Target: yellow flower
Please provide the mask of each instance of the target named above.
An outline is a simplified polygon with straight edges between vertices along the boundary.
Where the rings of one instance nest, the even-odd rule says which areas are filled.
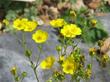
[[[41,62],[40,67],[43,69],[50,69],[53,65],[55,61],[55,58],[52,56],[47,57],[45,60],[44,60]]]
[[[13,23],[13,27],[18,30],[23,30],[24,28],[22,24],[23,24],[19,18],[17,19],[15,19]]]
[[[32,39],[37,43],[43,43],[47,40],[48,36],[48,33],[44,31],[40,30],[38,30],[32,35]]]
[[[19,19],[19,18],[15,20],[14,19],[13,25],[15,29],[24,31],[28,31],[29,32],[35,30],[35,29],[37,26],[37,22],[33,21],[30,21],[26,18]]]
[[[68,25],[64,25],[64,26],[61,30],[61,34],[66,37],[70,37],[73,38],[77,36],[77,35],[81,35],[81,30],[77,25],[73,24],[66,24]]]
[[[74,74],[74,73],[76,70],[76,62],[71,58],[69,58],[65,60],[62,65],[63,69],[63,72],[67,74]]]
[[[9,21],[6,19],[4,19],[3,22],[6,26],[9,25]]]
[[[37,28],[37,23],[34,21],[28,21],[24,29],[24,31],[31,31],[35,30],[36,26]]]
[[[15,65],[14,67],[11,68],[10,72],[14,75],[18,74],[17,73],[17,69]]]
[[[92,19],[91,22],[92,26],[95,27],[97,23],[97,20],[96,19]]]
[[[26,18],[22,18],[21,21],[22,27],[24,28],[23,31],[27,26],[27,24],[29,20]]]
[[[61,18],[50,21],[50,24],[51,26],[56,28],[61,27],[66,24],[65,20],[63,19],[59,19]]]

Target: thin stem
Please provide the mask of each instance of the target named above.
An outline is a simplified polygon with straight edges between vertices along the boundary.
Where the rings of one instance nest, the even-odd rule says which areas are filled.
[[[36,73],[36,69],[38,65],[37,63],[36,66],[34,64],[30,57],[28,57],[30,64],[31,64],[31,68],[32,68],[34,73],[37,80],[37,82],[40,82],[38,78],[37,71]],[[27,49],[26,43],[25,34],[23,33],[22,37],[22,41],[19,42],[24,49],[25,52]],[[39,56],[38,60],[39,62],[40,54]],[[20,40],[18,39],[17,39],[18,41]],[[17,35],[16,34],[16,36],[17,36]],[[40,50],[40,52],[41,52],[41,51]]]
[[[23,32],[22,39],[22,45],[24,49],[25,52],[27,48],[26,45],[26,41],[25,34]]]
[[[31,62],[31,67],[33,70],[35,76],[37,80],[37,82],[40,82],[38,78],[37,71],[36,73],[36,68],[33,62],[33,60],[32,62],[30,58],[29,57],[30,64]]]
[[[61,48],[60,54],[62,55],[63,54],[63,50]]]
[[[16,33],[14,33],[14,35],[17,41],[19,42],[17,43],[21,45],[22,44],[22,40],[18,39],[18,37]]]
[[[26,50],[26,45],[25,34],[23,32],[22,36],[22,39],[21,40],[19,39],[17,34],[15,33],[14,32],[15,37],[18,42],[24,49],[25,52]]]
[[[38,77],[35,67],[33,70],[36,78],[37,80],[37,82],[40,82],[38,78]]]
[[[93,57],[91,57],[91,65],[93,65]]]
[[[22,77],[21,82],[23,82],[24,78],[23,79]]]
[[[62,54],[66,55],[67,44],[66,43],[66,37],[64,37],[63,41],[64,49],[64,53]]]
[[[64,55],[66,55],[67,45],[64,45]]]
[[[37,68],[39,64],[38,65],[40,58],[40,57],[42,50],[42,45],[38,45],[39,52],[39,56],[38,54],[36,65],[35,68]]]
[[[73,45],[75,44],[72,45],[73,49],[73,52],[75,50],[81,41],[80,39],[77,44]]]
[[[21,82],[15,78],[19,76],[17,75],[12,76],[14,77],[14,81],[17,82]]]

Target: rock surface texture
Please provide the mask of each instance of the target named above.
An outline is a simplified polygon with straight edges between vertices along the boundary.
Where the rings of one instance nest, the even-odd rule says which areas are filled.
[[[0,82],[14,82],[14,80],[10,72],[11,67],[13,67],[15,65],[20,69],[19,72],[20,73],[24,71],[27,71],[28,75],[24,80],[23,82],[36,82],[35,79],[34,74],[33,76],[33,72],[29,65],[29,62],[24,58],[18,54],[12,51],[3,49],[0,49]]]

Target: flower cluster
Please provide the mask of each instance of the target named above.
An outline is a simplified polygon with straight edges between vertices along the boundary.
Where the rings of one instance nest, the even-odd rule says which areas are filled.
[[[37,26],[37,22],[28,20],[27,18],[20,18],[22,19],[18,18],[16,19],[15,19],[13,23],[13,27],[18,30],[22,30],[28,32],[35,30],[35,29]]]
[[[15,19],[13,23],[13,27],[17,30],[26,31],[26,32],[30,32],[36,29],[37,26],[37,22],[33,21],[30,21],[26,18],[21,18],[23,19],[18,18],[16,19]],[[38,30],[32,35],[32,39],[37,43],[44,43],[48,38],[48,33],[42,30]]]
[[[74,73],[76,70],[77,65],[73,58],[71,57],[69,57],[65,59],[64,58],[63,56],[63,61],[61,65],[62,67],[62,71],[67,74],[74,74]],[[40,65],[42,69],[50,69],[53,65],[55,61],[55,58],[52,56],[50,56],[48,57],[42,61]]]
[[[70,75],[72,78],[70,79],[77,81],[77,82],[80,80],[76,80],[80,77],[80,79],[85,79],[85,78],[89,79],[91,77],[92,73],[92,69],[91,65],[85,65],[85,57],[81,52],[80,48],[77,47],[77,44],[74,43],[73,39],[82,34],[83,28],[78,27],[78,25],[73,23],[68,23],[64,21],[66,20],[58,18],[60,19],[57,19],[50,21],[50,25],[55,28],[56,31],[59,31],[56,33],[59,33],[58,38],[61,44],[60,44],[56,46],[56,50],[59,56],[58,55],[58,59],[57,59],[53,56],[52,55],[47,57],[38,64],[42,50],[42,48],[40,44],[46,42],[49,36],[47,32],[43,30],[38,29],[32,34],[32,38],[37,44],[38,42],[38,48],[40,52],[40,54],[38,54],[39,58],[38,56],[37,64],[34,64],[34,62],[30,60],[31,54],[32,54],[31,50],[28,50],[27,48],[27,52],[25,51],[28,56],[30,62],[35,75],[38,82],[40,82],[37,75],[36,69],[39,64],[41,68],[45,70],[45,69],[47,70],[53,68],[58,72],[53,72],[53,76],[50,79],[54,78],[56,82],[56,79],[59,81],[57,82],[61,81],[61,82],[65,79],[66,75]],[[15,20],[14,19],[13,26],[14,28],[21,31],[26,31],[30,32],[34,30],[37,26],[37,22],[33,21],[29,21],[29,20],[25,18],[19,19],[19,18]],[[93,56],[97,54],[96,51],[98,51],[94,48],[90,48],[89,50],[89,54],[92,56]],[[107,55],[104,55],[102,59],[104,62],[109,60]],[[91,23],[94,27],[95,26],[97,22],[94,20],[92,20]],[[15,69],[14,67],[11,72],[13,75],[16,74]],[[68,47],[72,47],[72,52],[71,50],[69,54],[68,52]],[[58,68],[54,67],[56,68],[53,67],[54,64],[58,66]],[[74,11],[70,13],[73,14],[76,16]],[[52,81],[51,79],[49,82]]]
[[[66,24],[68,25],[64,25],[64,26],[61,30],[61,34],[66,37],[73,38],[77,36],[77,35],[81,35],[81,30],[77,25],[73,24]]]

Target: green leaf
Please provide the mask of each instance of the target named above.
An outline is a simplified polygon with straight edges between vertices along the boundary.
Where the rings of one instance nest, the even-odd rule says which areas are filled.
[[[84,41],[84,42],[88,43],[92,43],[93,44],[97,42],[98,40],[102,40],[104,38],[108,36],[108,33],[102,29],[98,28],[93,28],[91,29],[87,32],[83,32],[82,37]]]
[[[16,11],[10,10],[7,12],[6,19],[11,20],[15,19],[17,17],[17,13],[15,12]]]

